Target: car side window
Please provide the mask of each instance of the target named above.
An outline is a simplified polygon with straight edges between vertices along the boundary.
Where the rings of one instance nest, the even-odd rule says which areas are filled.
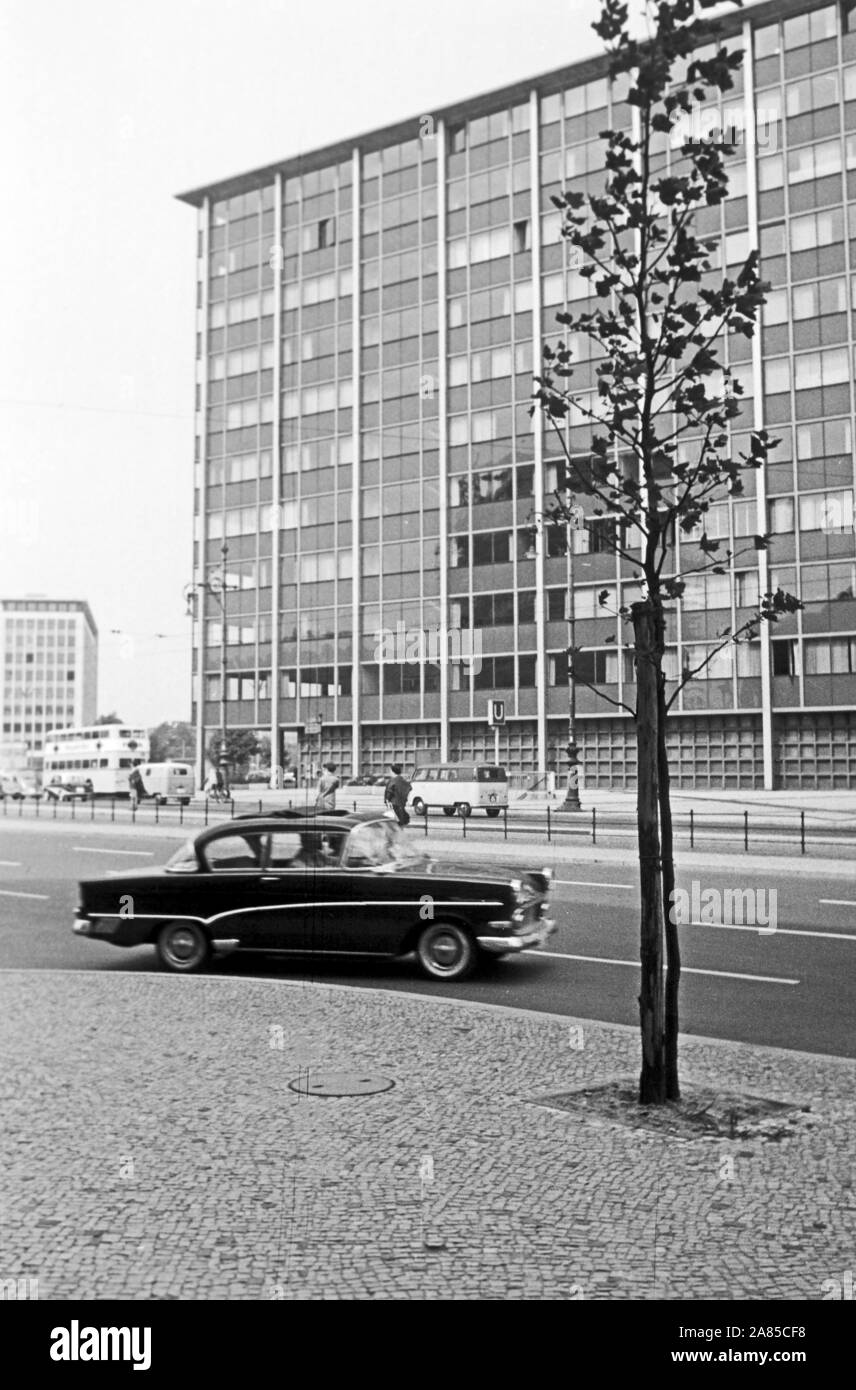
[[[345,862],[348,867],[372,867],[393,862],[397,826],[393,827],[387,822],[376,821],[363,824],[351,832]]]
[[[230,834],[216,838],[205,845],[203,852],[209,869],[215,871],[258,869],[261,867],[263,842],[261,835],[248,835]]]
[[[276,831],[271,834],[268,868],[291,868],[301,852],[301,838],[299,834],[293,831]]]

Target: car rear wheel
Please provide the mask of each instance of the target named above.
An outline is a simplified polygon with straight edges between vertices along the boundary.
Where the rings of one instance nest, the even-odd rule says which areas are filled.
[[[476,963],[476,949],[472,939],[466,931],[454,924],[433,923],[420,934],[416,949],[418,960],[423,971],[429,978],[447,980],[462,980],[472,973]]]
[[[412,809],[415,815],[421,816],[425,814],[426,807],[424,801],[420,798],[415,798],[412,803]]]
[[[163,967],[174,972],[189,973],[201,970],[208,962],[211,952],[210,941],[202,928],[197,923],[181,922],[172,922],[163,927],[158,936],[157,945],[158,958]]]
[[[472,809],[471,804],[466,802],[458,803],[458,813],[462,818],[466,818],[470,816]]]
[[[456,806],[443,806],[443,811],[446,816],[450,817],[454,815],[456,810]]]
[[[501,808],[497,807],[491,808],[486,808],[486,812],[487,816],[491,818],[495,818],[499,817]]]

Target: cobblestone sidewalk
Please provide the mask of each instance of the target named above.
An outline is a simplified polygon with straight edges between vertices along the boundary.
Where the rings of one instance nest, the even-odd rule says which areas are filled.
[[[540,1103],[559,1093],[637,1074],[638,1041],[633,1029],[370,990],[297,983],[114,973],[72,974],[20,971],[0,976],[4,1054],[2,1097],[5,1188],[2,1279],[37,1279],[40,1298],[681,1299],[823,1299],[853,1274],[856,1213],[853,1179],[856,1062],[694,1039],[682,1042],[683,1081],[811,1107],[782,1139],[675,1138]],[[310,1094],[327,1069],[394,1083],[380,1093],[339,1099]]]

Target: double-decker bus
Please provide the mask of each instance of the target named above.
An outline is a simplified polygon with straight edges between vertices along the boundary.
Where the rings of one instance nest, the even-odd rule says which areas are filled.
[[[84,783],[89,780],[96,795],[130,795],[128,778],[134,766],[149,759],[150,746],[147,730],[116,724],[49,730],[44,739],[42,785],[73,782]]]

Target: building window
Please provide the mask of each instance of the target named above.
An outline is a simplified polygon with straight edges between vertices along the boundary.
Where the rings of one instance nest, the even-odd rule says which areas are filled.
[[[769,532],[776,534],[790,533],[794,531],[794,502],[792,497],[778,497],[771,499],[768,503],[769,525]]]
[[[472,537],[472,567],[486,565],[508,563],[511,559],[511,535],[508,531],[494,533],[478,533]]]
[[[801,572],[801,583],[800,596],[804,603],[823,602],[850,601],[856,598],[856,561],[846,560],[827,564],[805,566]]]
[[[834,534],[852,532],[853,528],[853,490],[838,490],[829,492],[805,494],[799,498],[799,516],[800,530],[804,532],[816,530],[826,531]]]
[[[519,688],[533,688],[536,683],[536,658],[535,654],[521,654],[518,658],[518,684]]]
[[[829,5],[810,14],[799,15],[784,21],[784,31],[785,47],[788,51],[808,44],[835,37],[837,32],[835,5]],[[842,7],[846,9],[847,0]]]
[[[780,639],[771,641],[773,676],[781,676],[794,677],[797,673],[797,648],[795,639]]]
[[[451,537],[449,543],[449,561],[450,567],[466,567],[469,562],[469,540],[466,535]]]
[[[805,640],[805,675],[852,674],[856,673],[856,638],[844,637],[838,638]]]

